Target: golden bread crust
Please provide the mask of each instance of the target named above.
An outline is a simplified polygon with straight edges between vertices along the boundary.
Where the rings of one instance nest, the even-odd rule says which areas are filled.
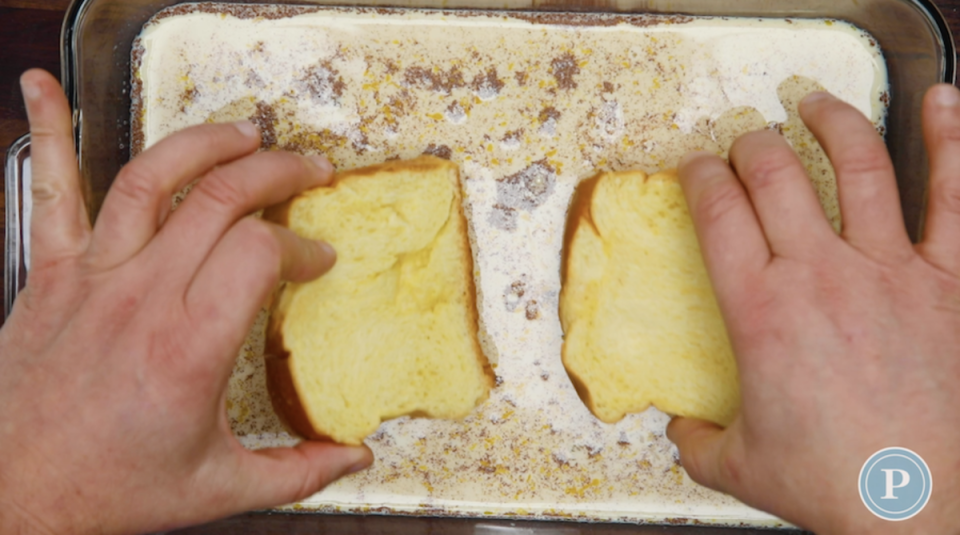
[[[267,326],[265,351],[267,383],[272,405],[283,423],[295,434],[307,439],[333,441],[331,437],[319,429],[310,418],[298,391],[291,367],[291,353],[284,341],[285,301],[281,298],[287,286],[282,283],[275,293],[270,308],[270,318]],[[407,161],[391,161],[378,165],[337,173],[326,188],[331,188],[347,179],[359,179],[381,177],[386,173],[397,172],[432,172],[442,169],[453,171],[454,189],[454,202],[462,224],[463,251],[467,251],[464,260],[469,316],[472,327],[472,342],[477,360],[481,365],[487,385],[487,395],[495,383],[495,374],[484,354],[478,337],[479,323],[473,261],[468,230],[468,223],[462,203],[462,190],[459,180],[459,171],[456,165],[446,160],[426,155]],[[290,212],[295,203],[309,195],[309,191],[282,203],[266,209],[262,218],[285,227],[290,227]],[[413,417],[426,416],[420,411],[414,411],[406,415]]]
[[[583,180],[577,186],[569,206],[562,248],[561,261],[561,284],[560,303],[564,302],[564,295],[567,289],[568,271],[568,254],[575,235],[581,225],[588,225],[597,231],[593,218],[591,208],[593,198],[597,185],[603,177],[612,173],[604,172]],[[599,416],[595,408],[588,388],[584,380],[580,377],[567,365],[569,345],[564,343],[561,350],[561,358],[575,391],[586,406],[605,423],[615,423],[620,419],[605,419]],[[646,176],[645,181],[653,180],[678,181],[678,176],[676,170],[667,170],[655,174]]]
[[[595,223],[594,204],[598,185],[605,179],[631,174],[638,175],[645,185],[654,182],[679,182],[678,174],[674,169],[647,176],[641,172],[619,173],[602,173],[581,182],[575,192],[569,208],[561,258],[561,284],[560,307],[561,318],[566,338],[561,350],[561,358],[570,379],[581,400],[598,419],[607,423],[616,423],[628,412],[641,412],[653,405],[669,413],[683,404],[675,405],[675,401],[650,399],[643,405],[634,405],[623,411],[599,410],[596,401],[590,391],[589,381],[579,375],[575,369],[571,352],[575,350],[569,342],[571,325],[564,313],[565,307],[574,305],[567,303],[575,285],[573,279],[578,279],[577,273],[571,273],[570,260],[575,239],[581,229],[587,226],[603,241],[603,237]],[[684,412],[687,408],[680,408],[679,412]],[[582,286],[576,291],[584,291]]]

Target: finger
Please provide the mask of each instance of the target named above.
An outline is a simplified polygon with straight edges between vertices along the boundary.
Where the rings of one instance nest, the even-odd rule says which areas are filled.
[[[335,262],[336,254],[329,244],[301,238],[288,229],[250,217],[238,222],[217,245],[198,272],[188,288],[185,302],[191,318],[208,326],[210,340],[231,340],[239,343],[245,336],[256,315],[280,280],[303,282],[315,279],[330,270]]]
[[[930,182],[926,221],[922,249],[927,258],[949,272],[960,274],[960,92],[954,86],[940,85],[929,91],[923,104],[924,132],[930,160]]]
[[[678,447],[681,464],[691,478],[698,483],[712,489],[734,495],[739,487],[740,474],[734,458],[727,457],[727,441],[730,433],[712,422],[689,418],[675,417],[667,427],[667,437]]]
[[[71,110],[59,84],[53,76],[37,68],[24,74],[20,80],[30,124],[32,181],[31,190],[33,209],[30,227],[31,249],[31,270],[42,270],[46,265],[55,264],[64,258],[77,256],[86,249],[91,231],[81,189],[79,172],[75,149]]]
[[[173,194],[215,167],[256,151],[260,143],[259,131],[252,123],[245,121],[240,123],[196,126],[170,136],[145,151],[122,169],[108,193],[98,217],[91,248],[92,261],[100,268],[107,269],[123,262],[135,255],[151,240],[170,212]]]
[[[709,153],[698,152],[687,155],[680,164],[679,175],[698,237],[705,263],[721,306],[743,288],[745,282],[749,281],[769,262],[770,252],[749,199],[742,185],[728,165],[721,158]]]
[[[770,247],[774,254],[785,256],[813,250],[825,239],[832,237],[833,233],[807,174],[798,158],[782,136],[771,131],[760,131],[744,135],[736,141],[730,151],[731,162],[745,185]]]
[[[853,246],[863,251],[894,252],[913,252],[903,221],[894,169],[885,144],[873,125],[860,111],[827,93],[813,93],[801,102],[799,114],[826,152],[836,172],[839,201],[842,217],[844,238]]]
[[[198,183],[159,233],[157,247],[168,255],[174,252],[175,261],[192,277],[208,253],[234,223],[256,210],[282,202],[307,189],[328,184],[332,177],[332,165],[322,156],[307,157],[285,152],[262,152],[212,170]]]
[[[245,453],[241,469],[241,483],[242,493],[238,505],[242,510],[261,509],[299,501],[311,496],[339,478],[367,468],[374,462],[372,452],[365,446],[351,447],[319,442],[305,441],[292,448],[275,448]]]

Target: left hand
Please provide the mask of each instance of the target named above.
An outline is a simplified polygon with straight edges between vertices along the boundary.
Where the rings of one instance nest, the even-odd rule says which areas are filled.
[[[118,175],[93,228],[88,224],[74,148],[70,109],[57,81],[43,71],[30,71],[21,78],[32,134],[34,214],[31,224],[31,268],[26,285],[0,335],[0,533],[120,533],[153,531],[196,523],[255,508],[265,508],[305,498],[344,474],[363,469],[373,461],[370,450],[314,442],[254,452],[245,450],[230,432],[225,411],[225,388],[239,348],[260,307],[279,280],[308,281],[329,270],[336,258],[328,245],[299,238],[288,230],[248,216],[257,210],[329,181],[333,168],[326,159],[279,152],[256,153],[261,139],[253,123],[203,125],[168,137],[133,160]],[[172,194],[196,179],[200,181],[176,212],[170,212]]]

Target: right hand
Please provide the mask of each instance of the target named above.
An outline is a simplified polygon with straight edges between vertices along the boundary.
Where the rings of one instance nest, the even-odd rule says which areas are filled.
[[[840,237],[830,228],[801,163],[782,137],[770,131],[750,134],[738,140],[730,151],[731,166],[716,156],[695,153],[683,160],[680,175],[708,269],[738,362],[742,396],[742,413],[727,430],[705,421],[677,418],[668,427],[668,435],[679,447],[682,463],[692,479],[821,534],[960,533],[960,93],[952,86],[935,87],[924,102],[925,134],[931,160],[930,194],[924,241],[913,247],[904,228],[893,167],[885,147],[872,124],[855,109],[824,93],[805,99],[800,114],[824,147],[836,169],[844,230]],[[861,502],[858,491],[859,470],[872,454],[887,447],[911,448],[928,462],[934,482],[930,504],[914,518],[896,523],[876,519]]]

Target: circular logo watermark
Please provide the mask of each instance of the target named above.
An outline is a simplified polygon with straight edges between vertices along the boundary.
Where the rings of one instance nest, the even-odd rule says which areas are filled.
[[[904,521],[916,515],[928,504],[932,489],[932,478],[928,465],[917,453],[904,448],[886,448],[876,453],[867,460],[861,470],[859,478],[859,493],[864,504],[871,512],[880,518],[890,521]]]

